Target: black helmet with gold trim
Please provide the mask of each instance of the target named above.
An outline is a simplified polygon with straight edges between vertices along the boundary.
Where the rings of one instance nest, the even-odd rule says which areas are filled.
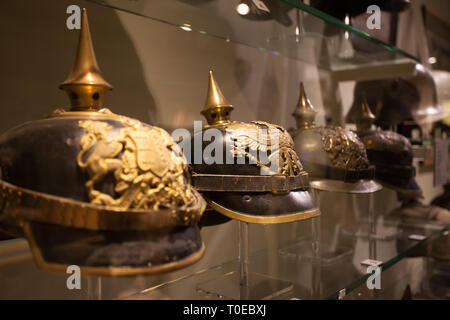
[[[376,169],[376,180],[385,186],[398,192],[404,197],[411,198],[420,198],[422,195],[422,191],[415,179],[416,171],[412,163],[413,159],[412,146],[408,139],[402,135],[392,131],[376,130],[372,130],[372,125],[375,121],[375,117],[371,111],[364,95],[360,100],[354,103],[359,106],[355,116],[358,135],[366,148],[369,161]]]
[[[380,190],[382,187],[373,180],[375,173],[374,167],[369,164],[364,146],[355,133],[337,126],[333,127],[329,126],[325,127],[316,126],[315,121],[316,111],[305,93],[303,82],[300,85],[300,95],[297,107],[293,113],[297,123],[297,129],[292,133],[295,141],[295,147],[305,168],[310,175],[312,187],[321,190],[336,192],[361,193],[371,193]]]
[[[70,111],[56,110],[46,119],[28,122],[9,130],[0,137],[0,226],[5,230],[27,238],[36,262],[40,268],[66,272],[67,265],[78,265],[83,275],[130,275],[159,273],[184,267],[196,261],[202,256],[204,249],[197,224],[206,206],[200,194],[191,187],[187,163],[182,151],[167,132],[157,127],[144,124],[137,120],[115,114],[103,107],[103,95],[112,87],[103,79],[94,54],[85,9],[82,11],[82,21],[77,56],[73,69],[68,78],[60,87],[68,93],[72,106]]]
[[[225,99],[210,70],[209,77],[209,87],[205,106],[201,112],[208,121],[201,131],[195,133],[191,145],[195,145],[197,141],[201,141],[200,156],[196,160],[194,154],[190,155],[193,172],[192,178],[194,187],[205,197],[211,209],[230,218],[250,223],[271,224],[289,222],[307,219],[320,214],[309,189],[309,183],[308,174],[303,168],[295,151],[292,139],[286,130],[280,126],[261,121],[254,121],[247,123],[230,120],[230,114],[233,108]],[[206,211],[206,219],[211,212]]]

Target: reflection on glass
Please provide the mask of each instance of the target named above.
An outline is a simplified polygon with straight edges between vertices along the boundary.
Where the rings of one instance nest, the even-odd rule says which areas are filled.
[[[348,59],[353,58],[355,54],[355,50],[354,50],[351,42],[350,37],[349,31],[345,30],[343,33],[343,37],[341,38],[340,47],[338,54],[338,57],[342,59]],[[346,25],[350,25],[350,19],[348,13],[345,17],[344,21]]]
[[[99,4],[150,19],[154,22],[161,23],[229,42],[254,48],[269,53],[318,65],[322,68],[338,72],[355,68],[382,64],[391,65],[405,64],[411,59],[418,59],[398,49],[383,43],[351,25],[330,16],[298,0],[261,0],[257,1],[243,0],[217,0],[213,1],[187,0],[158,0],[148,1],[140,0],[132,1],[110,0],[89,0]],[[380,46],[381,50],[374,54],[369,54],[351,46],[350,40],[355,37]]]

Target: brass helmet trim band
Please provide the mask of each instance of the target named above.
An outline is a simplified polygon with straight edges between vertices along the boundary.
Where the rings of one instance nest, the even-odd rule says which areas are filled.
[[[366,194],[375,192],[383,189],[382,185],[374,180],[359,180],[355,182],[346,182],[338,180],[323,179],[311,180],[311,187],[314,189],[323,191],[345,193],[362,194]]]
[[[245,214],[228,209],[213,201],[208,201],[208,203],[211,208],[228,217],[237,220],[249,223],[260,224],[276,224],[293,222],[298,221],[305,220],[316,217],[320,215],[320,209],[315,209],[296,213],[292,213],[283,215],[269,216],[258,216]]]
[[[121,267],[98,267],[80,266],[81,274],[87,276],[128,276],[145,275],[158,274],[178,270],[194,263],[201,259],[205,251],[205,246],[203,242],[200,250],[183,259],[154,267],[143,268]],[[29,242],[33,257],[34,260],[38,268],[49,271],[60,272],[66,272],[68,265],[46,262],[39,248],[36,243],[29,223],[22,220],[21,223],[22,227]]]
[[[68,227],[92,230],[152,230],[166,227],[187,226],[195,225],[200,219],[206,205],[197,191],[192,189],[195,200],[189,206],[176,209],[161,209],[157,210],[129,209],[124,213],[120,208],[101,206],[82,202],[42,193],[19,187],[0,180],[0,212],[4,212],[8,215],[13,215],[20,219],[49,223]]]
[[[305,169],[309,172],[314,172],[314,178],[311,173],[311,179],[316,178],[321,178],[333,180],[338,180],[349,183],[357,181],[363,179],[371,180],[375,178],[375,166],[371,165],[365,169],[350,169],[346,168],[332,167],[315,163],[308,162],[303,160],[303,164]]]
[[[285,192],[302,189],[305,190],[309,187],[309,180],[307,172],[304,172],[296,176],[276,175],[264,176],[242,175],[227,175],[205,174],[193,174],[192,177],[193,186],[199,191],[230,192],[271,192],[275,194]]]

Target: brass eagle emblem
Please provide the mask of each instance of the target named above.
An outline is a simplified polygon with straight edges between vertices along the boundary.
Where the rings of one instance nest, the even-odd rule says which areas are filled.
[[[369,164],[364,145],[355,133],[340,127],[318,127],[311,130],[317,130],[321,135],[321,140],[323,144],[323,148],[327,153],[330,160],[334,166],[342,168],[362,169],[367,168]]]
[[[233,145],[231,149],[233,156],[237,157],[242,156],[250,160],[251,163],[255,163],[260,167],[267,170],[269,174],[278,174],[294,176],[300,174],[303,170],[302,165],[294,149],[294,143],[290,135],[283,127],[275,125],[262,121],[253,121],[249,123],[233,122],[226,125],[226,132],[233,138]],[[274,172],[271,165],[274,161],[277,162],[276,171]],[[260,158],[261,153],[266,155],[266,162]]]
[[[80,140],[81,150],[77,157],[77,163],[80,168],[89,174],[89,179],[85,185],[91,203],[96,204],[117,207],[125,210],[130,208],[141,209],[157,209],[161,206],[165,207],[180,206],[188,203],[193,199],[190,187],[187,183],[187,164],[181,150],[168,133],[162,129],[144,125],[138,121],[127,118],[126,121],[120,121],[127,126],[120,128],[115,128],[107,121],[80,120],[78,125],[86,131]],[[98,188],[107,178],[111,172],[114,178],[114,192],[104,193]]]

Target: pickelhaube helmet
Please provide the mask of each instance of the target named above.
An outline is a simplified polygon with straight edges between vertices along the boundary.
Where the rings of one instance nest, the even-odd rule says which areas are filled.
[[[364,96],[362,97],[358,104],[359,108],[356,118],[357,131],[358,135],[365,146],[368,158],[371,164],[375,166],[376,179],[385,186],[397,191],[405,196],[416,198],[421,198],[422,192],[419,186],[415,180],[415,168],[412,164],[413,158],[412,148],[411,144],[407,138],[393,131],[375,130],[371,128],[375,118]]]
[[[233,219],[251,223],[270,224],[289,222],[311,218],[319,215],[319,211],[309,190],[309,183],[308,174],[303,168],[294,149],[293,141],[286,130],[280,126],[261,121],[254,121],[247,123],[229,120],[233,106],[226,101],[210,70],[209,77],[209,87],[205,106],[201,112],[206,119],[208,124],[204,126],[202,130],[194,133],[192,145],[201,140],[201,159],[195,160],[191,154],[193,186],[204,196],[212,210]],[[209,142],[214,135],[214,143]],[[210,152],[213,145],[215,150]],[[205,217],[209,214],[207,210]]]
[[[292,21],[288,13],[294,8],[290,5],[276,0],[264,0],[257,3],[253,1],[245,0],[240,0],[236,8],[239,15],[243,18],[250,20],[261,21],[274,20],[281,24],[285,26],[292,26]]]
[[[204,248],[197,225],[206,205],[200,194],[189,185],[188,165],[181,150],[166,131],[131,118],[115,114],[103,107],[103,95],[113,87],[103,79],[94,54],[85,9],[83,9],[78,51],[73,69],[68,78],[59,86],[69,94],[72,106],[70,111],[56,110],[48,118],[25,123],[8,131],[0,137],[0,222],[2,228],[27,238],[37,265],[41,268],[65,272],[68,265],[79,265],[82,273],[88,275],[129,275],[157,273],[177,269],[197,261],[203,254]]]
[[[361,193],[371,193],[380,190],[381,186],[373,180],[375,172],[374,167],[369,164],[364,146],[355,133],[340,127],[334,126],[329,126],[323,127],[315,125],[316,110],[315,109],[306,95],[302,82],[300,85],[300,97],[296,108],[292,115],[296,118],[297,129],[292,132],[294,139],[295,147],[306,170],[310,175],[312,187],[320,190],[336,192]]]
[[[416,64],[414,74],[394,79],[363,81],[357,83],[354,90],[354,98],[352,106],[346,117],[346,122],[355,124],[361,98],[365,96],[372,111],[376,117],[375,124],[382,127],[388,127],[412,121],[420,125],[434,122],[443,118],[444,114],[437,98],[437,92],[436,85],[430,71],[420,64]]]

